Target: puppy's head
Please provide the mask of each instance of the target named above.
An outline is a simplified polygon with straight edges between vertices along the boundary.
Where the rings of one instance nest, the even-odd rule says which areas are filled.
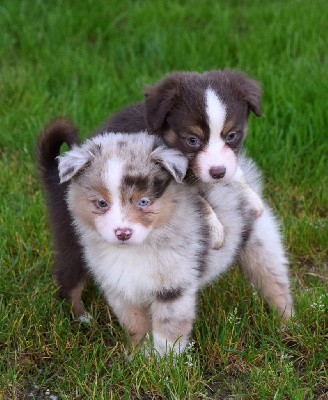
[[[158,134],[162,137],[167,145],[178,149],[188,157],[192,171],[199,179],[205,182],[213,182],[219,179],[228,180],[234,175],[237,165],[237,158],[247,132],[247,124],[249,113],[254,112],[257,116],[261,116],[261,104],[262,94],[260,86],[256,81],[248,78],[243,72],[223,71],[211,71],[203,74],[193,73],[173,73],[159,83],[152,86],[145,92],[145,109],[147,125],[150,132]]]
[[[176,201],[178,191],[173,181],[181,182],[187,170],[188,161],[178,150],[165,147],[158,138],[142,133],[133,135],[125,134],[108,134],[100,135],[88,141],[81,146],[76,146],[71,150],[59,157],[59,173],[61,182],[70,181],[68,196],[68,206],[75,220],[85,229],[90,229],[97,232],[101,238],[111,244],[135,244],[142,243],[148,236],[152,230],[164,225],[170,218]]]

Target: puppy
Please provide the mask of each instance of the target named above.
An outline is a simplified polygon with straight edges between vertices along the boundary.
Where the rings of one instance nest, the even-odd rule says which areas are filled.
[[[138,345],[147,333],[151,333],[155,350],[162,356],[169,350],[180,353],[188,342],[196,312],[197,294],[204,285],[216,278],[232,264],[245,225],[249,223],[250,210],[238,209],[237,205],[244,199],[241,189],[232,187],[225,192],[226,204],[221,207],[229,222],[228,230],[233,230],[233,239],[218,251],[212,251],[207,239],[207,225],[202,210],[202,203],[195,187],[181,183],[187,170],[188,161],[180,151],[164,146],[157,137],[143,133],[133,134],[103,134],[93,138],[80,146],[74,145],[71,150],[58,157],[60,183],[68,183],[67,203],[88,269],[101,287],[109,304],[115,313],[121,325],[128,330],[134,345]],[[52,130],[42,142],[54,143],[59,132]],[[72,141],[71,135],[65,139],[61,133],[59,140]],[[251,174],[256,181],[257,175],[255,169]]]

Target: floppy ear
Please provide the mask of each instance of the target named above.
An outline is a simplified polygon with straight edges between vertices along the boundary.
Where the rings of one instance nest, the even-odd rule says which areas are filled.
[[[181,183],[186,174],[188,166],[188,161],[186,157],[178,150],[164,146],[160,146],[153,151],[150,156],[152,161],[159,164],[167,170],[174,178],[177,182]]]
[[[229,71],[231,75],[231,81],[232,85],[241,98],[247,102],[250,110],[258,117],[262,116],[262,109],[261,111],[262,103],[262,90],[260,85],[257,81],[250,78],[242,72],[235,72]]]
[[[100,147],[94,144],[87,143],[87,145],[79,146],[75,146],[69,151],[60,156],[56,157],[59,161],[58,167],[59,171],[60,183],[66,182],[71,179],[91,162],[95,156],[97,148],[99,151]]]
[[[158,83],[147,88],[144,93],[145,99],[145,117],[149,133],[157,133],[164,125],[166,117],[177,101],[180,93],[181,77],[181,73],[173,73]]]

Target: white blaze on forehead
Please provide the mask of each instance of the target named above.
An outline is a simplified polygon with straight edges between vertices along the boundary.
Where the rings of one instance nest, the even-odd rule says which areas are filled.
[[[219,166],[223,164],[223,159],[221,162],[220,157],[221,151],[223,150],[225,143],[221,136],[222,131],[224,126],[226,115],[226,108],[223,102],[219,98],[212,88],[208,88],[206,91],[206,108],[207,118],[210,130],[209,141],[207,147],[207,154],[204,161],[204,166],[207,170],[211,167]]]
[[[103,180],[112,197],[115,197],[116,199],[120,199],[120,190],[122,183],[124,164],[121,159],[114,157],[109,158],[106,163],[106,168],[104,168],[103,173]]]
[[[225,121],[226,115],[226,107],[216,94],[213,89],[209,88],[205,92],[206,100],[206,110],[207,118],[210,130],[210,135],[220,135],[223,129]]]
[[[196,160],[197,166],[197,174],[200,179],[205,182],[218,181],[212,178],[210,174],[210,169],[213,167],[217,167],[222,166],[226,168],[226,173],[225,178],[230,178],[235,171],[236,163],[235,157],[232,150],[225,145],[225,142],[221,136],[222,131],[226,120],[226,106],[220,99],[213,89],[209,88],[205,91],[207,121],[209,126],[209,140],[205,149],[198,153]]]
[[[110,206],[110,211],[104,215],[100,216],[99,220],[100,224],[98,226],[102,229],[106,229],[111,230],[114,235],[114,230],[120,227],[122,228],[125,221],[123,219],[123,212],[121,198],[121,188],[123,173],[124,164],[117,158],[110,158],[106,163],[106,165],[102,173],[103,174],[102,179],[104,183],[106,188],[110,194],[112,202]]]

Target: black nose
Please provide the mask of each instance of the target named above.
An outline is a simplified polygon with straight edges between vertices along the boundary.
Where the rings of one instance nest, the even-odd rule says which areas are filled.
[[[215,179],[219,179],[224,177],[226,172],[226,167],[222,166],[218,166],[214,167],[211,167],[209,171],[210,176]]]
[[[115,234],[118,239],[122,241],[125,241],[129,239],[132,235],[132,229],[128,228],[119,228],[115,230]]]

